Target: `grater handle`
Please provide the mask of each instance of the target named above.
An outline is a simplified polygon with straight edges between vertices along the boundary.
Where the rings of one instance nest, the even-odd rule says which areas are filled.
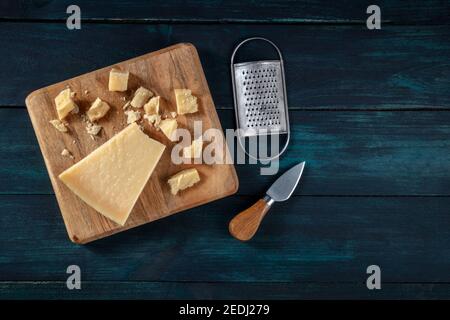
[[[240,47],[246,43],[250,42],[251,41],[264,41],[268,43],[274,48],[276,49],[277,53],[282,64],[283,64],[283,60],[281,52],[277,46],[271,41],[265,38],[261,37],[253,37],[244,40],[236,46],[232,54],[231,59],[231,66],[233,67],[235,56]]]
[[[283,77],[284,102],[286,110],[285,112],[286,114],[287,128],[286,132],[287,136],[286,141],[283,147],[280,152],[274,156],[270,157],[262,157],[254,156],[247,151],[245,147],[242,143],[242,137],[238,128],[237,133],[237,139],[240,146],[243,151],[251,158],[258,161],[270,161],[279,158],[286,150],[288,146],[290,139],[290,132],[289,119],[287,105],[287,97],[285,81],[284,74],[284,65],[282,55],[280,49],[271,41],[265,38],[261,37],[253,37],[244,40],[237,45],[232,54],[231,59],[231,70],[234,101],[235,107],[235,111],[237,105],[236,88],[235,77],[234,62],[235,56],[238,50],[246,43],[253,41],[263,41],[268,43],[276,50],[279,57],[280,64]]]

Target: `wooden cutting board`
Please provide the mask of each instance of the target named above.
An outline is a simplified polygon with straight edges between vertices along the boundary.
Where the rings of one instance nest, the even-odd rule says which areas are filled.
[[[233,165],[221,164],[188,164],[174,165],[171,160],[171,150],[175,143],[170,142],[162,133],[143,120],[144,133],[168,146],[130,215],[126,225],[122,227],[97,212],[79,198],[58,179],[58,175],[66,169],[86,156],[126,126],[126,117],[122,108],[126,101],[130,100],[136,89],[140,86],[146,87],[162,97],[164,103],[160,109],[163,115],[176,110],[175,98],[173,88],[189,88],[199,99],[199,112],[177,117],[178,127],[188,129],[193,133],[193,121],[202,121],[204,131],[210,128],[216,128],[222,130],[197,51],[193,45],[182,43],[73,78],[35,91],[27,97],[26,104],[62,214],[70,239],[76,243],[82,244],[114,234],[232,194],[236,192],[238,187],[238,179]],[[80,113],[68,115],[69,133],[60,133],[48,121],[58,118],[53,100],[57,94],[68,86],[76,93],[75,100],[80,109]],[[86,126],[80,117],[97,97],[109,103],[111,109],[105,117],[97,122],[104,128],[94,140],[86,131]],[[167,181],[168,177],[183,169],[196,167],[201,177],[201,181],[193,187],[180,192],[175,196],[171,194]],[[112,67],[130,71],[129,90],[123,93],[108,91],[109,73]],[[63,149],[69,150],[74,159],[60,155]]]

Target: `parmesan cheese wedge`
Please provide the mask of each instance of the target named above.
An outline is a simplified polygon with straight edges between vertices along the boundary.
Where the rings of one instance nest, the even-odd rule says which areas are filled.
[[[133,123],[95,150],[83,159],[69,168],[59,175],[59,179],[81,199],[104,216],[123,226],[127,220],[144,187],[159,161],[166,146],[150,138],[140,130],[137,123]]]

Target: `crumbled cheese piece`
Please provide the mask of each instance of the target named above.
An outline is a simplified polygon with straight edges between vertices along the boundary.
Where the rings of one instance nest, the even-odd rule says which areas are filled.
[[[124,109],[124,110],[130,106],[130,101],[128,101],[123,105],[122,109]]]
[[[86,89],[84,92],[85,95],[88,95],[89,93],[88,89],[87,91]]]
[[[186,158],[200,158],[202,155],[202,151],[203,141],[201,135],[200,137],[194,140],[191,145],[184,148],[183,149],[183,157]]]
[[[172,118],[176,118],[177,114],[177,112],[170,112]]]
[[[135,122],[141,119],[141,115],[139,111],[129,110],[128,110],[124,112],[127,116],[127,124],[130,124]]]
[[[144,105],[144,109],[146,114],[150,115],[155,114],[159,114],[160,100],[160,96],[156,96],[156,97],[151,98],[149,102]]]
[[[93,136],[97,135],[101,130],[102,128],[102,126],[95,124],[89,122],[88,124],[87,122],[86,129],[87,133]]]
[[[170,178],[168,179],[168,183],[170,186],[172,195],[177,195],[178,191],[183,190],[192,186],[196,183],[200,181],[200,177],[197,170],[194,168],[190,168],[192,169],[187,169],[179,172]]]
[[[129,73],[127,70],[126,72],[113,68],[110,72],[108,85],[109,91],[117,91],[122,92],[128,90],[128,85]]]
[[[178,114],[181,114],[194,113],[198,111],[197,97],[193,96],[191,90],[187,89],[175,89],[174,91],[176,99],[177,109]]]
[[[144,118],[148,120],[148,122],[152,124],[157,128],[158,128],[161,121],[161,116],[157,114],[154,114],[150,115],[146,114],[145,113]]]
[[[139,87],[136,91],[134,96],[130,104],[131,104],[132,107],[137,108],[142,108],[147,101],[153,96],[153,93],[149,90],[143,87]]]
[[[95,121],[105,116],[108,111],[109,111],[110,107],[107,103],[103,101],[99,98],[97,98],[91,106],[87,112],[87,115],[90,121]]]
[[[174,119],[165,119],[160,122],[159,127],[163,132],[169,140],[173,141],[177,141],[176,133],[177,127],[177,121]]]
[[[63,120],[70,112],[74,110],[78,110],[77,106],[73,100],[70,88],[67,88],[59,93],[54,100],[55,100],[55,103],[58,116],[59,120]]]
[[[72,159],[74,158],[72,154],[67,149],[63,149],[61,153],[62,156],[71,158]]]
[[[62,132],[67,132],[68,130],[65,124],[61,121],[57,119],[56,119],[48,121],[59,131]]]

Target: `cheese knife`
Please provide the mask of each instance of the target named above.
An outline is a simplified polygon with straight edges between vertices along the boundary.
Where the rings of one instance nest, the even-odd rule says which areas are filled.
[[[252,206],[235,216],[229,223],[229,231],[232,236],[239,240],[244,241],[250,240],[256,233],[262,220],[275,201],[279,202],[288,200],[294,191],[302,175],[305,164],[305,162],[301,162],[288,170],[279,177],[271,186],[267,191],[265,196],[259,200]]]

